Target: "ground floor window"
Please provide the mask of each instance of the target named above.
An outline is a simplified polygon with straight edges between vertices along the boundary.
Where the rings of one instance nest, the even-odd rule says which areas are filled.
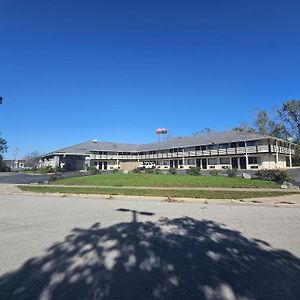
[[[227,158],[220,158],[220,164],[230,164],[230,158],[226,157]]]
[[[209,158],[208,160],[208,164],[211,165],[217,165],[218,163],[218,159],[216,158]]]
[[[187,164],[190,165],[195,165],[195,159],[187,159]]]
[[[248,159],[248,163],[251,164],[259,164],[260,162],[260,157],[249,157]]]

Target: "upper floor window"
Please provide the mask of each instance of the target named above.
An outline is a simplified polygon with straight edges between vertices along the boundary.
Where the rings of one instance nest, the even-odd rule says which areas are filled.
[[[247,146],[256,146],[257,145],[257,141],[255,140],[253,141],[247,141]]]
[[[228,143],[223,143],[225,144],[221,144],[219,145],[219,149],[224,149],[228,148]]]

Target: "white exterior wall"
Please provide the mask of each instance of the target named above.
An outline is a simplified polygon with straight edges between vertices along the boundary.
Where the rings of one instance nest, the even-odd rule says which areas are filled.
[[[46,167],[51,166],[49,167],[55,168],[59,166],[59,156],[55,156],[52,158],[48,159],[44,158],[40,163],[41,168],[42,167]]]
[[[276,163],[276,154],[271,155],[266,153],[265,154],[249,155],[248,157],[260,157],[260,163],[256,164],[248,164],[248,170],[263,169],[267,169],[286,168],[286,156],[281,154],[278,155],[278,163]],[[214,156],[216,157],[201,157],[203,159],[207,159],[207,169],[215,169],[219,170],[232,168],[231,164],[220,164],[220,157]],[[102,162],[102,170],[104,170],[104,161],[107,161],[107,170],[118,169],[122,160],[108,160],[92,160],[91,163],[92,164],[96,163],[96,168],[100,167],[97,163]],[[200,157],[196,158],[195,157],[189,158],[186,157],[183,164],[178,165],[178,169],[188,169],[196,166],[196,159],[199,159]],[[170,159],[164,159],[166,160],[158,159],[150,159],[146,161],[153,161],[158,162],[155,168],[162,169],[170,169]],[[44,159],[43,166],[51,166],[54,168],[59,165],[59,157],[55,156],[53,159],[45,160]],[[208,159],[210,158],[217,159],[217,164],[211,165],[208,164]],[[238,156],[227,156],[222,156],[223,158],[227,157],[231,158],[236,157],[246,157],[242,155]],[[90,165],[90,159],[86,159],[85,163]],[[190,160],[194,160],[194,164],[190,164]],[[176,160],[175,158],[171,160]],[[181,160],[182,158],[177,159]]]
[[[279,155],[278,158],[278,163],[276,163],[276,155],[264,154],[266,155],[261,155],[261,162],[260,169],[271,169],[282,168],[286,168],[286,157],[283,155]]]

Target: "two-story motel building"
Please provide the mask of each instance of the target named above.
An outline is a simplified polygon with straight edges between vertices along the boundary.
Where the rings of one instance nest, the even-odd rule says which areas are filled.
[[[152,161],[156,163],[156,168],[163,169],[174,168],[183,169],[187,169],[192,166],[196,166],[205,169],[225,169],[229,168],[244,169],[265,169],[284,168],[292,166],[292,157],[295,152],[295,144],[284,140],[269,136],[253,133],[249,133],[233,131],[218,133],[211,133],[206,135],[185,137],[169,141],[165,141],[148,144],[131,144],[108,142],[104,142],[95,140],[86,142],[58,150],[47,154],[42,158],[41,165],[44,166],[61,167],[67,170],[83,170],[88,166],[94,166],[100,170],[126,169],[129,170],[134,168],[144,161]]]

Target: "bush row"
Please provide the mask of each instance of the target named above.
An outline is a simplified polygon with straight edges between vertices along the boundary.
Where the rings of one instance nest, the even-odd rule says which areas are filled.
[[[258,179],[273,181],[277,183],[290,182],[292,181],[292,179],[288,174],[286,170],[280,169],[274,169],[270,170],[261,170],[257,171],[255,175],[256,175]]]

